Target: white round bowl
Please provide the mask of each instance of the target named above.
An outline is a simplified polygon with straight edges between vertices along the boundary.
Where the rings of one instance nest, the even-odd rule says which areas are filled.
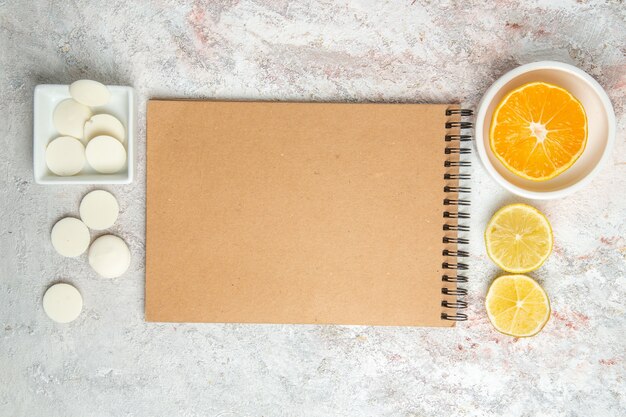
[[[479,104],[476,120],[476,144],[479,156],[488,173],[502,186],[513,193],[526,198],[535,199],[550,199],[561,198],[583,188],[598,172],[608,159],[615,139],[616,123],[612,105],[607,95],[600,85],[589,75],[576,67],[559,62],[549,61],[541,61],[520,66],[499,78],[487,91]],[[489,144],[489,133],[493,111],[508,92],[527,83],[537,81],[543,81],[563,87],[573,94],[582,104],[586,112],[588,123],[588,138],[584,152],[571,168],[554,178],[543,182],[538,182],[519,177],[509,171],[494,155]]]

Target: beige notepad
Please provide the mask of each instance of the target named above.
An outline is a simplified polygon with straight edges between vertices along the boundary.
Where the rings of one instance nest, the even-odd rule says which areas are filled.
[[[454,305],[441,306],[458,298],[442,292],[456,290],[456,282],[441,281],[443,276],[456,277],[455,270],[444,268],[444,262],[457,266],[457,257],[444,255],[443,250],[456,250],[454,243],[443,244],[444,236],[455,238],[458,232],[444,229],[443,224],[456,225],[456,219],[443,218],[444,211],[456,212],[458,207],[444,205],[444,199],[456,200],[455,189],[444,191],[444,186],[456,186],[456,181],[444,179],[444,173],[457,174],[458,167],[445,167],[446,161],[458,161],[453,144],[443,139],[459,130],[445,124],[460,117],[445,115],[449,105],[289,103],[182,101],[152,100],[148,103],[147,128],[147,179],[146,320],[151,321],[178,322],[307,323],[382,325],[453,326],[454,321],[442,320],[442,314],[455,315]]]

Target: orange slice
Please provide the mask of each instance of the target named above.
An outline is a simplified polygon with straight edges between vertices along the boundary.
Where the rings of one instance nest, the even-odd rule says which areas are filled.
[[[509,93],[499,104],[494,112],[490,130],[490,146],[492,151],[508,170],[521,177],[535,181],[545,181],[555,177],[570,168],[583,152],[587,141],[587,118],[583,106],[573,95],[561,87],[543,82],[533,82],[522,86]]]

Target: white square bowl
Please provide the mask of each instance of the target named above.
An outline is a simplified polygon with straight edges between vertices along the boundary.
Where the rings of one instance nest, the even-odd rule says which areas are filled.
[[[71,176],[58,176],[51,172],[46,165],[45,156],[46,147],[54,139],[60,135],[53,125],[53,112],[58,103],[66,99],[71,98],[68,85],[44,84],[36,86],[34,94],[33,158],[34,181],[39,184],[127,184],[132,182],[134,177],[135,153],[135,136],[136,116],[134,91],[131,87],[123,86],[107,86],[111,94],[110,102],[103,106],[91,107],[93,114],[107,113],[116,116],[125,127],[127,138],[126,142],[127,160],[126,164],[120,172],[113,174],[103,174],[96,171],[87,164],[78,174]]]

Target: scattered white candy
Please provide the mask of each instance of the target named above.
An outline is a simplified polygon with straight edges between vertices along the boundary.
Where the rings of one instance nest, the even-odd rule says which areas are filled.
[[[75,257],[83,254],[89,245],[90,239],[90,234],[88,228],[81,220],[71,217],[67,217],[58,221],[53,227],[51,233],[51,242],[56,251],[63,256],[68,257]]]
[[[102,135],[104,136],[98,136],[90,140],[86,148],[86,158],[91,167],[100,173],[107,174],[111,174],[120,171],[126,163],[126,151],[123,145],[114,137]]]
[[[82,309],[83,303],[82,297],[78,290],[70,284],[60,283],[51,286],[44,295],[43,300],[43,308],[48,317],[54,321],[60,323],[67,323],[76,319],[79,315]]]
[[[85,148],[79,140],[68,136],[62,136],[49,143],[46,149],[45,157],[48,168],[55,174],[61,176],[68,176],[75,175],[83,169],[85,162]]]
[[[72,83],[69,87],[69,92],[73,99],[87,106],[100,106],[108,103],[111,95],[107,87],[99,82],[91,80],[79,80]]]
[[[99,114],[91,117],[84,125],[84,138],[86,142],[97,136],[103,135],[112,136],[124,144],[126,139],[125,129],[122,123],[114,116],[107,114]]]
[[[67,99],[60,102],[55,109],[53,113],[53,124],[59,133],[81,139],[83,138],[84,126],[86,122],[92,115],[91,110],[86,106],[72,99]]]
[[[109,192],[102,190],[95,190],[84,196],[80,204],[79,210],[81,219],[90,229],[97,230],[102,230],[111,227],[115,222],[119,213],[119,206],[115,197]]]
[[[130,265],[131,258],[129,249],[125,242],[119,237],[111,235],[106,235],[100,237],[94,241],[89,249],[88,259],[91,266],[100,276],[107,278],[113,278],[121,276],[127,270]]]

